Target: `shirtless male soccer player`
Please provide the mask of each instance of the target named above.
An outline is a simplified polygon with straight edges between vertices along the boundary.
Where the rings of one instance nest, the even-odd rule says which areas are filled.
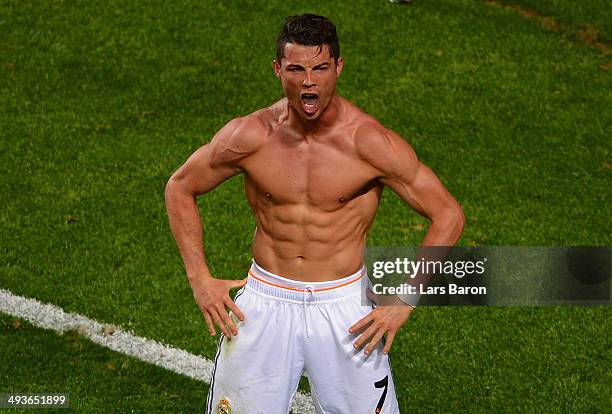
[[[422,244],[452,246],[461,234],[464,222],[462,210],[429,168],[419,162],[409,143],[336,94],[336,82],[343,66],[334,25],[322,16],[304,15],[287,18],[278,40],[274,70],[281,83],[286,97],[266,108],[229,122],[205,145],[196,151],[169,180],[165,194],[170,223],[185,265],[188,278],[211,335],[215,335],[215,324],[221,331],[206,413],[287,413],[302,372],[307,374],[318,413],[366,414],[399,412],[387,354],[400,327],[406,322],[413,308],[409,306],[362,306],[361,297],[365,275],[363,256],[367,233],[374,219],[385,184],[412,208],[432,221]],[[214,278],[207,267],[202,242],[202,228],[194,196],[209,192],[230,177],[243,173],[245,178],[246,195],[257,222],[252,248],[254,260],[247,277],[241,281]],[[233,302],[229,290],[241,287]]]

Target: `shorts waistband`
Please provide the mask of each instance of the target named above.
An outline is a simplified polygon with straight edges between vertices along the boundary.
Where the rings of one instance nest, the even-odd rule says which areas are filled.
[[[336,280],[320,282],[306,282],[285,278],[267,271],[260,266],[253,260],[247,283],[247,287],[265,295],[285,300],[299,302],[310,302],[331,301],[355,295],[360,294],[361,290],[361,282],[365,279],[366,271],[365,266],[353,274]]]

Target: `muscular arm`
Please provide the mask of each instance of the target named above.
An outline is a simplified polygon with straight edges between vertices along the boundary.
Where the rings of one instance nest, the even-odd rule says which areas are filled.
[[[211,334],[215,334],[213,322],[217,323],[226,336],[231,337],[230,333],[237,334],[236,328],[224,308],[229,307],[243,320],[242,314],[229,297],[229,289],[240,286],[245,282],[214,280],[206,264],[202,235],[202,227],[195,196],[207,193],[229,178],[241,172],[241,161],[257,150],[260,135],[257,134],[257,121],[246,118],[233,120],[221,129],[213,138],[210,144],[205,145],[196,151],[170,178],[165,188],[165,200],[171,228],[185,265],[186,272],[196,300],[204,315]]]
[[[458,203],[446,189],[435,174],[425,165],[419,161],[412,147],[397,134],[380,126],[373,125],[362,129],[359,133],[357,148],[361,156],[380,173],[379,181],[389,187],[416,211],[430,220],[431,224],[422,243],[425,246],[449,246],[454,245],[462,233],[464,222],[464,218],[462,210]]]
[[[202,228],[195,197],[207,193],[229,178],[241,172],[240,162],[254,151],[257,145],[257,137],[249,130],[254,122],[244,119],[235,119],[227,124],[215,135],[210,143],[203,146],[190,156],[188,160],[173,174],[166,185],[165,194],[165,200],[171,228],[185,265],[187,274],[190,280],[204,276],[210,276],[205,260],[202,238]]]
[[[419,161],[410,145],[395,133],[385,129],[379,125],[368,125],[359,131],[356,140],[357,149],[360,156],[379,172],[379,181],[389,187],[417,212],[430,219],[431,224],[422,243],[425,246],[450,246],[455,244],[463,230],[464,220],[462,209],[431,170]],[[398,330],[407,320],[414,307],[407,306],[378,306],[368,315],[349,328],[349,332],[360,334],[354,345],[358,350],[368,343],[364,352],[371,353],[386,333],[387,337],[383,352],[388,353]]]

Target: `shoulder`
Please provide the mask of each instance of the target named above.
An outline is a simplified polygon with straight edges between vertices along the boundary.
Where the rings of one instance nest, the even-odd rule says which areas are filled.
[[[416,154],[410,144],[396,132],[385,127],[372,117],[364,114],[365,116],[357,125],[353,133],[353,139],[357,155],[363,160],[378,170],[384,175],[393,175],[404,174],[408,171],[417,168],[419,163]]]
[[[237,162],[255,153],[265,140],[269,129],[265,121],[265,114],[260,113],[265,110],[261,110],[251,114],[233,119],[223,126],[215,135],[210,143],[212,154],[212,164]]]
[[[263,140],[267,129],[259,111],[242,117],[234,118],[222,127],[214,136],[210,144],[221,144],[224,146],[229,146],[239,150],[252,150],[259,146]]]
[[[395,149],[404,149],[410,146],[407,141],[394,131],[383,126],[377,119],[361,110],[361,109],[346,99],[342,99],[345,109],[346,118],[351,126],[351,137],[358,155],[365,158],[369,158],[371,154],[386,153]]]

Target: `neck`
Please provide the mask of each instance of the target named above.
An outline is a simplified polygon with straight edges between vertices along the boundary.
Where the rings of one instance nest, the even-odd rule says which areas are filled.
[[[289,125],[297,132],[303,135],[311,135],[331,127],[336,124],[340,113],[340,100],[335,94],[328,105],[320,115],[316,119],[310,120],[302,118],[296,110],[287,103],[288,109],[288,117]]]

